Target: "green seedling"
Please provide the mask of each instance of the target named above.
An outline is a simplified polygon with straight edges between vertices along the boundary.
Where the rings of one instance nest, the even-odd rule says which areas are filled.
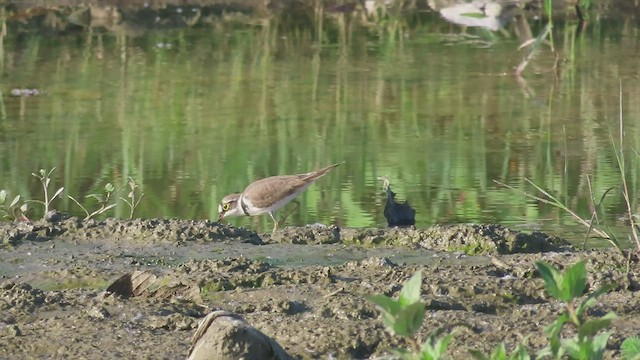
[[[421,326],[424,319],[425,309],[425,304],[420,299],[420,292],[422,281],[421,271],[418,271],[405,283],[397,300],[384,295],[376,295],[368,296],[369,300],[376,304],[377,308],[382,312],[382,319],[386,329],[392,334],[403,338],[411,345],[411,350],[401,349],[393,351],[395,355],[402,359],[413,360],[429,360],[442,359],[453,336],[453,333],[440,337],[442,330],[438,330],[432,333],[421,346],[416,335]]]
[[[584,262],[580,261],[569,268],[563,273],[554,267],[544,262],[537,262],[536,266],[544,281],[547,293],[554,298],[564,303],[565,310],[554,323],[546,327],[545,331],[551,343],[537,354],[537,358],[545,358],[550,356],[555,359],[567,357],[571,359],[602,359],[610,333],[601,331],[607,328],[616,317],[615,313],[610,312],[602,317],[593,319],[587,319],[586,310],[595,304],[596,298],[614,287],[610,284],[603,286],[587,296],[583,301],[579,302],[577,298],[581,297],[586,288],[586,271]],[[568,339],[560,336],[565,325],[572,325],[578,334]]]
[[[454,332],[448,334],[442,337],[443,329],[438,329],[431,333],[422,345],[420,351],[416,354],[397,352],[402,359],[413,360],[433,360],[445,358],[445,355],[450,342],[453,338]]]
[[[559,359],[574,359],[593,360],[602,359],[610,333],[604,331],[617,316],[612,311],[600,318],[587,319],[586,310],[595,304],[596,298],[614,287],[610,284],[601,287],[579,302],[586,288],[586,271],[585,262],[581,261],[568,268],[563,274],[554,267],[544,262],[537,262],[536,267],[545,283],[545,290],[552,297],[564,303],[564,310],[555,322],[546,327],[545,331],[549,339],[549,345],[536,354],[536,359],[544,359],[548,358]],[[474,350],[469,351],[476,360],[527,360],[531,358],[525,348],[521,343],[508,358],[504,343],[500,343],[489,356]],[[576,335],[570,338],[560,337],[566,324],[574,328]],[[628,346],[630,352],[637,356],[638,352],[633,352],[634,344],[631,339]],[[635,350],[640,349],[640,341],[637,342],[638,346]]]
[[[526,348],[521,343],[509,357],[507,353],[504,342],[502,342],[497,345],[489,356],[488,356],[481,352],[476,350],[469,350],[474,359],[481,360],[530,360],[531,358]]]
[[[624,340],[620,348],[622,356],[622,359],[627,360],[640,360],[640,337],[634,336],[635,337],[630,337]]]
[[[129,199],[128,201],[126,198],[120,197],[121,201],[122,199],[130,208],[130,219],[132,219],[135,211],[145,193],[140,189],[140,187],[133,178],[129,177],[128,180],[128,184],[130,191],[127,196]],[[135,196],[138,194],[139,192],[139,196]]]
[[[40,203],[44,205],[44,213],[45,215],[49,212],[50,208],[51,202],[63,192],[64,188],[63,186],[56,190],[53,196],[49,197],[49,187],[51,179],[51,174],[56,170],[55,166],[51,170],[47,171],[45,169],[41,169],[38,174],[32,173],[33,176],[39,179],[42,185],[44,192],[44,201],[36,200],[28,200]]]
[[[82,204],[73,197],[69,195],[67,196],[74,202],[84,211],[86,215],[85,220],[88,220],[107,211],[111,209],[117,205],[116,203],[109,204],[114,193],[115,189],[111,183],[107,183],[104,188],[104,194],[90,194],[85,197],[88,198],[92,198],[96,199],[100,207],[96,210],[90,213]]]
[[[0,191],[0,212],[4,213],[2,217],[9,219],[27,221],[29,220],[25,214],[28,210],[28,204],[24,202],[21,204],[21,196],[17,194],[9,204],[6,203],[8,192],[4,189]]]
[[[384,295],[375,295],[369,296],[369,300],[374,302],[383,315],[383,322],[387,330],[394,335],[410,339],[418,331],[421,326],[425,311],[425,304],[420,301],[420,289],[422,280],[421,271],[417,271],[404,285],[397,300]],[[412,344],[415,350],[419,349],[418,343]]]

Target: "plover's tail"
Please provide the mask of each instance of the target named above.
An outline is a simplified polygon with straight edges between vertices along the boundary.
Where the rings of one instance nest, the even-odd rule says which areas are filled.
[[[318,170],[308,173],[304,174],[301,178],[302,181],[309,182],[314,181],[319,178],[323,176],[331,170],[339,165],[345,163],[343,162],[339,163],[327,166]]]

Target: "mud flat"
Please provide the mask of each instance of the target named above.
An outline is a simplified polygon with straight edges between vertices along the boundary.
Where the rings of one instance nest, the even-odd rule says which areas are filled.
[[[614,250],[574,251],[565,241],[539,233],[525,234],[496,225],[437,226],[426,229],[346,229],[318,226],[287,228],[272,235],[260,235],[250,231],[207,221],[167,220],[122,220],[88,221],[72,218],[30,223],[1,223],[0,231],[0,359],[49,358],[142,358],[165,359],[186,358],[199,320],[213,310],[225,310],[240,315],[250,324],[277,341],[289,354],[297,358],[366,358],[384,355],[389,349],[403,344],[385,332],[377,310],[364,296],[370,294],[396,295],[404,281],[419,269],[424,269],[422,292],[427,309],[422,336],[439,327],[457,331],[448,351],[452,358],[468,358],[468,348],[488,352],[502,340],[512,349],[526,337],[529,349],[540,349],[547,343],[543,330],[563,309],[544,294],[543,281],[536,275],[534,263],[541,260],[562,267],[583,259],[587,262],[589,290],[613,281],[617,288],[601,297],[591,312],[595,317],[614,310],[619,317],[613,324],[606,357],[617,358],[621,341],[640,332],[639,262],[635,254],[627,259]],[[154,279],[146,288],[129,296],[108,295],[104,290],[117,279],[135,271]]]

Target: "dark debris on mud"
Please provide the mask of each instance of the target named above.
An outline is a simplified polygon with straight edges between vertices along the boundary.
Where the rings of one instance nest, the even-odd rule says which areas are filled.
[[[423,269],[422,299],[428,307],[421,334],[422,338],[438,327],[457,331],[449,351],[451,358],[468,358],[468,348],[488,352],[502,340],[510,350],[526,338],[527,346],[535,350],[547,344],[543,329],[562,310],[559,304],[548,299],[534,262],[543,260],[562,268],[583,259],[587,262],[589,290],[614,281],[616,289],[602,296],[592,311],[593,315],[614,311],[620,316],[613,324],[607,357],[617,358],[621,341],[640,332],[640,264],[636,256],[626,257],[613,250],[572,251],[564,241],[540,233],[526,234],[495,225],[436,226],[428,229],[350,229],[318,226],[287,228],[273,234],[264,235],[208,221],[165,220],[123,220],[87,221],[71,218],[47,222],[0,224],[0,257],[9,261],[0,267],[0,358],[17,359],[28,357],[91,358],[186,358],[200,320],[213,311],[222,310],[240,315],[249,325],[277,341],[293,358],[367,358],[385,355],[389,349],[405,345],[384,331],[378,310],[365,297],[372,294],[398,295],[403,282],[419,269]],[[404,264],[385,257],[369,257],[328,265],[278,266],[269,256],[251,258],[242,254],[254,244],[267,250],[290,252],[293,257],[297,249],[312,247],[347,250],[387,247],[410,253],[421,247],[437,250],[422,263]],[[148,254],[150,248],[158,259],[175,257],[175,261],[128,260],[137,253]],[[199,258],[177,257],[179,252],[196,251]],[[238,256],[215,258],[221,250]],[[451,251],[485,254],[452,256]],[[60,253],[51,250],[54,246],[65,250]],[[77,282],[92,278],[95,283]]]

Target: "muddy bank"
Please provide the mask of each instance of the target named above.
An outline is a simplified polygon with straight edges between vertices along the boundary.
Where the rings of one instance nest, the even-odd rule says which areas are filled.
[[[602,296],[591,314],[598,316],[614,310],[620,317],[614,322],[607,357],[616,358],[622,339],[640,332],[638,293],[640,266],[633,256],[626,273],[627,259],[613,251],[574,252],[564,241],[540,233],[526,234],[493,225],[438,227],[418,230],[344,229],[329,227],[287,228],[275,234],[263,235],[207,221],[157,220],[127,220],[85,221],[71,218],[49,222],[0,224],[0,258],[0,357],[11,359],[36,358],[186,358],[199,320],[213,310],[226,310],[242,316],[250,324],[277,341],[290,354],[297,358],[367,358],[385,354],[386,350],[402,344],[384,331],[378,312],[364,296],[370,294],[394,295],[417,269],[425,268],[422,293],[428,308],[422,336],[441,326],[458,331],[450,347],[451,358],[467,358],[467,348],[487,351],[504,339],[510,349],[528,336],[526,344],[532,349],[540,349],[547,343],[542,329],[562,310],[557,302],[549,301],[534,270],[535,261],[544,260],[561,267],[583,259],[587,261],[589,289],[613,280],[617,285],[614,291]],[[149,288],[134,297],[106,296],[104,291],[114,280],[133,271],[146,271],[156,278]]]

